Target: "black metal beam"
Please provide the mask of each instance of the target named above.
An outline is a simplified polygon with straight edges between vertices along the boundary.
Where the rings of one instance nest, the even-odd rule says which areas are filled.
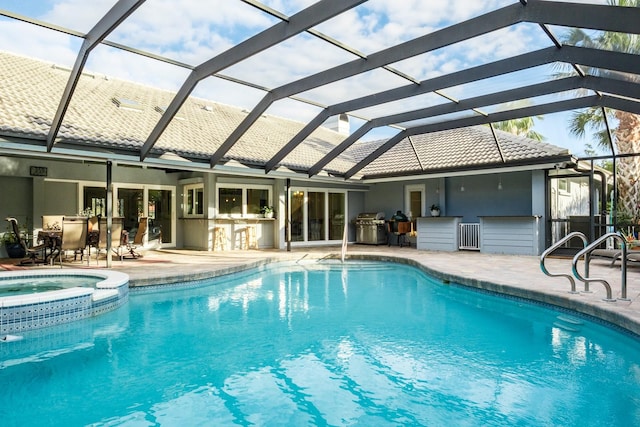
[[[640,8],[632,7],[622,7],[603,5],[535,0],[528,2],[527,6],[523,9],[525,14],[525,21],[542,24],[616,32],[634,34],[640,34]]]
[[[636,83],[599,77],[588,76],[584,78],[578,77],[573,77],[536,84],[519,88],[461,100],[457,103],[443,104],[422,109],[377,118],[368,122],[337,146],[310,168],[308,173],[311,177],[316,174],[327,164],[354,143],[371,129],[386,125],[442,115],[493,105],[511,102],[526,98],[582,88],[605,92],[621,96],[630,97],[640,99],[640,84]]]
[[[362,3],[367,0],[322,0],[315,3],[292,16],[288,21],[281,22],[238,44],[224,52],[195,67],[187,78],[146,140],[140,152],[140,160],[144,160],[152,148],[199,81],[273,46]]]
[[[51,152],[65,114],[80,77],[85,64],[92,49],[96,47],[109,34],[139,7],[146,0],[119,0],[85,36],[60,101],[47,137],[47,151]]]
[[[374,160],[393,147],[405,137],[411,135],[429,133],[502,121],[525,117],[529,117],[563,111],[589,107],[602,104],[604,97],[590,96],[567,100],[516,109],[497,113],[487,116],[479,116],[426,125],[418,126],[406,129],[386,142],[349,170],[345,175],[346,180],[350,178]]]
[[[469,20],[383,50],[370,55],[365,58],[357,59],[284,85],[274,89],[264,98],[229,136],[211,157],[211,166],[215,166],[239,139],[255,122],[266,110],[271,104],[277,100],[347,78],[440,48],[479,36],[514,24],[520,21],[522,14],[522,5],[516,4],[499,9]],[[279,158],[269,162],[270,166],[277,164]]]
[[[327,164],[354,143],[367,132],[376,127],[397,123],[473,109],[479,107],[515,101],[530,96],[534,92],[538,96],[568,90],[580,88],[582,83],[580,77],[573,77],[560,80],[543,83],[477,97],[461,100],[457,103],[449,103],[377,118],[368,122],[337,146],[309,169],[309,176],[315,175]]]
[[[495,122],[547,114],[589,107],[607,107],[640,115],[640,103],[632,99],[604,95],[602,96],[591,96],[521,108],[497,113],[486,117],[479,116],[420,126],[407,129],[389,140],[344,174],[345,179],[349,179],[367,165],[390,149],[407,136],[434,132],[491,123]]]
[[[367,122],[350,135],[315,164],[308,169],[308,175],[310,177],[316,174],[332,160],[357,141],[372,129],[374,128],[373,124],[369,121]]]
[[[640,74],[640,62],[637,55],[587,48],[566,46],[561,49],[553,47],[547,48],[510,58],[422,81],[419,85],[408,85],[347,101],[327,107],[319,115],[326,117],[351,111],[361,109],[431,92],[448,87],[455,86],[555,62],[580,63],[591,67],[606,68],[614,70]],[[265,167],[267,172],[271,170],[294,148],[313,132],[317,127],[312,127],[311,122],[289,141],[267,163]],[[349,146],[342,145],[347,142],[354,143],[351,137],[340,144],[341,150],[333,150],[328,154],[329,158],[319,161],[325,165]],[[320,171],[315,164],[309,171],[312,175]],[[538,96],[534,90],[524,97]],[[389,124],[394,121],[390,121],[384,124]],[[610,83],[615,85],[615,80]]]
[[[239,139],[267,109],[276,100],[315,88],[367,71],[420,54],[484,34],[521,22],[530,22],[601,29],[611,31],[625,31],[633,33],[639,31],[637,24],[638,20],[629,19],[624,8],[618,8],[611,6],[599,6],[536,1],[527,3],[525,7],[516,4],[480,16],[373,54],[368,57],[350,62],[282,86],[272,90],[272,102],[266,102],[266,97],[254,109],[255,114],[250,114],[231,134],[212,156],[211,163],[214,167]],[[288,154],[292,148],[288,145],[276,154],[266,165],[265,172],[269,171]],[[602,23],[610,19],[622,19],[622,22]],[[640,10],[631,13],[640,19]]]

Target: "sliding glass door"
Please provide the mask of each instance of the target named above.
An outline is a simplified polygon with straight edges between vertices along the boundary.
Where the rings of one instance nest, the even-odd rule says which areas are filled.
[[[175,191],[173,187],[127,186],[120,186],[116,185],[114,189],[114,201],[113,217],[123,217],[123,227],[133,236],[137,231],[140,217],[148,217],[147,241],[161,239],[162,244],[173,244],[175,237],[175,196]],[[106,188],[99,186],[85,184],[82,188],[82,202],[83,210],[92,216],[106,216]]]
[[[291,242],[319,242],[334,241],[342,239],[346,214],[346,192],[334,192],[325,190],[296,188],[292,189],[290,200]]]
[[[172,190],[160,190],[150,189],[148,193],[148,203],[147,208],[149,223],[148,240],[161,239],[161,243],[169,243],[173,234],[173,223],[172,194]]]

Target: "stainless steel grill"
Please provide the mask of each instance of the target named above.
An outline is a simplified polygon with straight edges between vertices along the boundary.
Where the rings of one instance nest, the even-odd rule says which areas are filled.
[[[360,213],[357,217],[355,222],[356,228],[356,243],[367,244],[385,244],[387,241],[387,235],[385,227],[384,213],[380,212],[375,213]]]

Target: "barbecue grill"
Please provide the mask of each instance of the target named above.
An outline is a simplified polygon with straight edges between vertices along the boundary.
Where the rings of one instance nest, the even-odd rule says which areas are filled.
[[[356,228],[356,243],[367,244],[387,244],[387,235],[385,226],[384,213],[382,212],[378,212],[376,213],[360,213],[357,217],[355,222]]]

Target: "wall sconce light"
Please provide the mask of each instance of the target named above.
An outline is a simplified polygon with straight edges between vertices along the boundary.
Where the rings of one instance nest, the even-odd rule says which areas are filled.
[[[503,188],[501,180],[501,177],[499,177],[499,181],[497,189],[499,190],[497,191],[501,191]]]
[[[460,187],[460,191],[463,192],[465,191],[464,182],[463,180]]]

